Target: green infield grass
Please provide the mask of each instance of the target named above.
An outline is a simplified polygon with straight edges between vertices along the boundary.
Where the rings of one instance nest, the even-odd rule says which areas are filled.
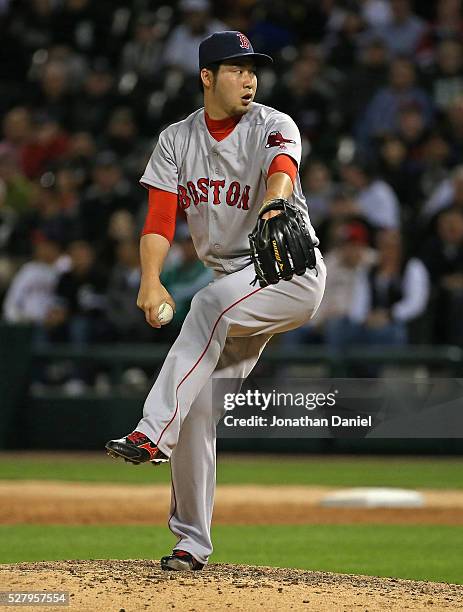
[[[347,486],[387,486],[425,488],[463,489],[463,459],[457,458],[348,457],[291,457],[224,455],[218,458],[218,482],[222,484],[265,484]],[[16,453],[13,457],[5,453],[0,455],[0,479],[33,479],[97,482],[132,483],[167,483],[170,479],[170,470],[165,466],[155,467],[150,465],[134,466],[112,460],[104,456],[100,457],[87,454],[81,457],[77,454],[69,455],[59,453],[54,456],[50,453],[32,455]]]
[[[463,584],[463,528],[444,526],[341,525],[287,526],[216,526],[213,531],[216,551],[210,561],[300,568],[314,570],[449,582]],[[103,559],[107,558],[128,559],[158,559],[169,551],[174,543],[172,536],[165,527],[133,526],[98,526],[16,525],[0,527],[0,562],[5,563],[28,561],[71,559]]]

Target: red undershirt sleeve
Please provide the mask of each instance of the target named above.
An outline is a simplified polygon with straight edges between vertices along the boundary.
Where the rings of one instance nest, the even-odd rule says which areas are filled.
[[[267,179],[273,174],[277,172],[282,172],[287,174],[291,179],[294,184],[298,169],[296,161],[288,155],[284,154],[278,154],[272,161],[268,170]]]
[[[175,232],[177,209],[177,194],[171,193],[155,187],[149,187],[149,197],[148,210],[142,232],[143,235],[152,233],[162,235],[172,244]]]

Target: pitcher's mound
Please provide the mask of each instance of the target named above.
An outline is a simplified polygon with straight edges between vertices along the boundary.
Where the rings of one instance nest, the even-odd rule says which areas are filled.
[[[452,610],[463,608],[463,586],[437,583],[315,572],[292,569],[237,565],[211,564],[201,572],[163,572],[156,561],[138,560],[93,560],[28,563],[0,565],[0,591],[68,591],[71,603],[67,610],[117,612],[135,612],[147,610],[176,610],[201,612],[208,609],[220,610],[313,610],[319,612],[366,610]],[[34,606],[34,609],[56,612],[59,607]]]

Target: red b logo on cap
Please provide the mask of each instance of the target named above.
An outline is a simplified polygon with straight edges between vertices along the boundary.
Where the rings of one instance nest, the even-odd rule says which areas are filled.
[[[251,46],[249,41],[247,37],[243,34],[242,33],[238,33],[237,35],[240,40],[240,46],[241,48],[249,50]]]

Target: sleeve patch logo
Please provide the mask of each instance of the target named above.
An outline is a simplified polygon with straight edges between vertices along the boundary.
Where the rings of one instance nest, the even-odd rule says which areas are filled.
[[[280,131],[274,131],[269,134],[265,148],[277,147],[286,148],[284,145],[287,143],[296,144],[296,141],[289,139],[284,138]]]
[[[251,47],[249,39],[243,34],[240,31],[237,35],[240,41],[240,46],[241,48],[249,50]]]

